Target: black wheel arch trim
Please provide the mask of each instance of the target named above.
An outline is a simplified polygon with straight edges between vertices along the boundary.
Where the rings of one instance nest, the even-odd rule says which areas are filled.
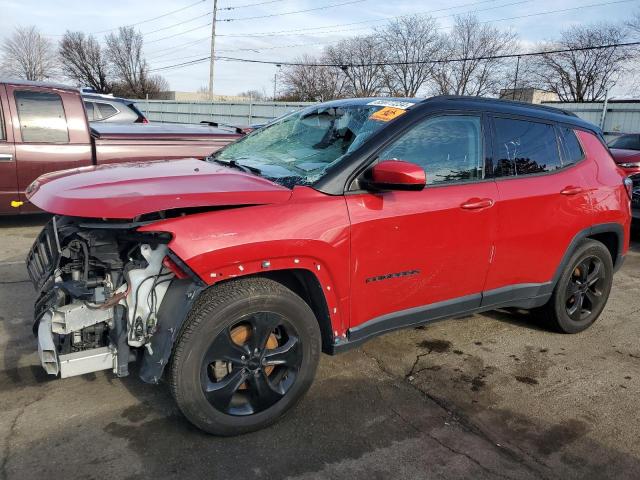
[[[151,349],[145,349],[139,374],[140,378],[147,383],[158,383],[173,351],[173,347],[186,318],[200,294],[206,288],[201,284],[188,279],[174,279],[171,283],[164,296],[159,309],[156,330],[151,340]]]
[[[552,283],[554,288],[570,258],[578,247],[581,242],[594,235],[605,233],[612,233],[616,235],[617,239],[617,254],[612,260],[615,273],[621,267],[624,261],[623,247],[624,247],[625,232],[623,226],[618,223],[604,223],[590,226],[582,230],[575,235],[566,250],[553,278]]]

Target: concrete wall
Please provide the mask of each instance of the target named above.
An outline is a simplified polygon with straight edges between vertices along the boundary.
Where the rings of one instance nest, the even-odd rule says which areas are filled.
[[[284,114],[303,108],[312,103],[266,102],[185,102],[166,100],[140,100],[135,103],[150,121],[178,123],[198,123],[202,121],[210,121],[240,126],[265,123]]]

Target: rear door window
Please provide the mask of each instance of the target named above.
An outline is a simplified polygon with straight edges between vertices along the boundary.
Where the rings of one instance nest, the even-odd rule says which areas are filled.
[[[69,138],[66,118],[61,97],[57,94],[45,92],[19,90],[14,93],[19,118],[22,141],[26,143],[69,143]]]
[[[102,119],[106,119],[113,116],[118,113],[117,109],[111,105],[106,103],[96,102],[95,106],[96,105],[99,111],[102,118]]]
[[[528,175],[553,171],[562,168],[555,131],[552,125],[540,122],[506,118],[494,118],[494,122],[496,149],[493,170],[494,177],[517,176]]]

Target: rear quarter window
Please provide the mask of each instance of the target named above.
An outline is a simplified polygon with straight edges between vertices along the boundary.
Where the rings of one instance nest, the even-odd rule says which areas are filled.
[[[102,119],[106,119],[115,115],[119,112],[118,111],[117,109],[111,105],[106,103],[95,103],[95,104],[99,111],[101,115]]]
[[[22,141],[26,143],[69,143],[69,138],[66,118],[61,97],[57,94],[45,92],[29,91],[15,91],[15,99],[19,118]]]
[[[560,138],[563,156],[562,161],[563,166],[571,165],[576,163],[581,160],[584,156],[582,148],[573,129],[568,127],[559,127]]]
[[[549,124],[526,120],[503,118],[494,118],[496,158],[493,170],[494,176],[499,177],[528,175],[553,171],[562,167],[558,147],[556,134],[553,126]]]

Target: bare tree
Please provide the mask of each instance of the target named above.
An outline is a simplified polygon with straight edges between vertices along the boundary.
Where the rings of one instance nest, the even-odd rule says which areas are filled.
[[[384,87],[385,53],[376,35],[353,37],[342,41],[335,45],[326,48],[325,56],[329,63],[344,66],[344,73],[346,77],[348,94],[359,97],[374,96],[379,95]]]
[[[434,63],[425,63],[440,58],[443,45],[443,38],[437,32],[438,27],[436,22],[432,17],[415,15],[400,18],[391,22],[377,31],[384,54],[387,62],[393,64],[384,68],[384,76],[386,87],[391,95],[413,97],[434,74]]]
[[[282,98],[294,101],[323,101],[343,97],[345,90],[346,77],[340,68],[328,66],[306,66],[312,64],[330,63],[330,61],[326,56],[316,57],[305,55],[295,61],[306,65],[283,66],[279,76],[282,87]]]
[[[121,96],[143,98],[147,94],[151,96],[169,88],[168,81],[159,75],[150,76],[148,65],[143,55],[143,36],[132,27],[120,27],[117,33],[111,33],[106,38],[108,56],[115,79],[112,90],[114,94]]]
[[[640,10],[636,10],[631,17],[625,24],[625,26],[631,30],[633,32],[637,34],[640,33]]]
[[[513,52],[517,46],[516,35],[509,31],[502,31],[487,24],[481,24],[476,16],[471,14],[463,16],[456,16],[452,30],[445,36],[443,50],[446,61],[438,64],[434,74],[435,88],[436,93],[441,94],[470,95],[479,96],[497,93],[504,82],[506,61],[499,59],[489,58]]]
[[[108,80],[108,65],[106,56],[97,40],[91,35],[87,36],[82,32],[75,32],[67,31],[59,44],[58,51],[60,59],[62,74],[75,82],[80,86],[88,86],[100,93],[109,93],[111,90],[111,86]]]
[[[598,49],[589,49],[589,47],[611,45],[623,42],[627,33],[620,25],[601,23],[590,25],[572,27],[562,32],[560,41],[541,45],[539,50],[572,50],[567,52],[548,54],[537,57],[537,77],[540,85],[545,89],[555,92],[561,100],[583,102],[603,99],[607,91],[616,85],[628,62],[635,55],[632,50],[621,47],[614,47]]]
[[[265,100],[266,95],[263,91],[252,89],[253,90],[249,90],[238,93],[237,96],[242,97],[250,98],[254,101],[261,101]],[[207,93],[208,91],[208,86],[207,88]]]
[[[54,76],[56,64],[51,42],[41,35],[34,25],[27,27],[17,27],[11,36],[5,39],[1,48],[3,54],[1,66],[4,73],[10,76],[35,81],[41,81]]]

